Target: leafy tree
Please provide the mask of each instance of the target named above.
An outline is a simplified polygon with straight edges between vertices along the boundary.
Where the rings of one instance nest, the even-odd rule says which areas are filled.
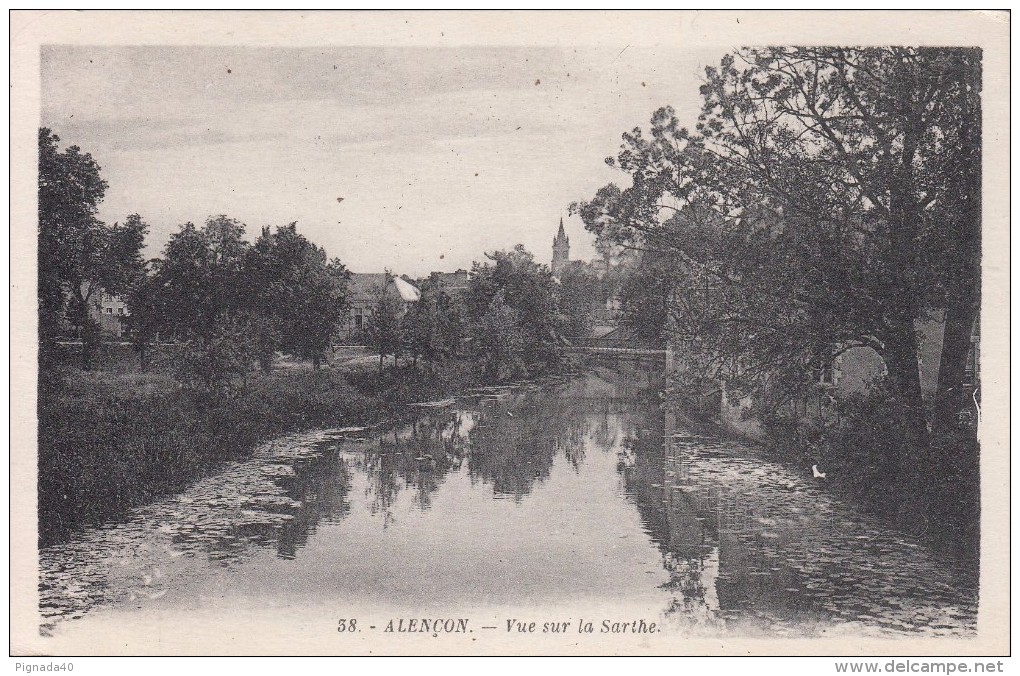
[[[547,267],[535,262],[533,255],[520,244],[511,251],[499,251],[485,254],[490,262],[474,264],[465,300],[469,319],[473,322],[478,322],[489,313],[494,299],[502,292],[501,303],[512,309],[517,319],[524,354],[530,363],[547,363],[555,359],[555,343],[559,334],[558,319],[553,278]]]
[[[125,322],[132,345],[139,358],[141,370],[145,371],[148,367],[148,347],[165,328],[165,319],[166,311],[163,305],[164,299],[160,293],[159,282],[153,271],[159,261],[151,261],[129,290],[125,300],[129,309]]]
[[[86,369],[91,368],[92,354],[99,340],[99,326],[92,314],[102,293],[125,296],[145,271],[141,252],[148,227],[138,214],[132,214],[123,223],[108,227],[95,216],[108,186],[100,174],[100,168],[90,155],[74,145],[59,151],[60,138],[44,127],[39,132],[39,268],[40,356],[44,365],[49,359],[63,320],[69,321],[82,340],[81,365]]]
[[[310,358],[317,369],[348,306],[347,286],[348,272],[338,260],[329,260],[324,250],[297,233],[295,222],[271,232],[266,227],[249,251],[243,266],[250,312],[253,316],[252,327],[261,364],[268,370],[273,352],[278,348],[302,358]]]
[[[249,325],[236,317],[225,317],[202,336],[194,335],[183,342],[174,365],[177,379],[195,391],[205,394],[216,394],[229,393],[234,376],[242,376],[249,372],[253,353]]]
[[[301,305],[302,315],[299,320],[289,325],[291,329],[284,342],[299,357],[311,359],[316,370],[330,346],[340,323],[349,308],[347,281],[350,273],[338,259],[326,260],[324,251],[319,249],[320,258],[318,254],[313,258],[319,265],[310,265],[305,280],[305,291]]]
[[[526,332],[523,328],[520,314],[506,302],[506,292],[501,289],[496,294],[485,313],[473,327],[475,349],[487,379],[504,380],[517,376],[525,371],[525,355],[527,347],[527,339]]]
[[[221,216],[208,219],[202,229],[189,222],[171,236],[164,250],[163,258],[154,262],[152,277],[140,289],[146,295],[138,302],[144,316],[138,320],[149,331],[159,331],[184,345],[184,354],[179,363],[181,381],[209,388],[220,387],[235,375],[245,373],[256,356],[257,337],[252,329],[254,320],[243,267],[249,245],[243,238],[244,226],[235,220]]]
[[[400,301],[387,291],[388,283],[381,291],[379,300],[367,324],[367,333],[369,340],[369,345],[378,351],[380,356],[379,369],[382,373],[385,355],[393,354],[395,364],[402,350],[402,334],[401,330]]]
[[[425,298],[423,293],[423,298],[413,305],[403,317],[401,323],[402,340],[405,352],[412,358],[412,366],[417,367],[419,357],[425,360],[431,349],[439,343],[438,317],[435,308],[435,302]]]
[[[209,313],[214,321],[225,316],[230,317],[249,311],[251,301],[246,282],[246,272],[244,268],[250,246],[244,238],[245,226],[240,222],[224,215],[207,218],[202,232],[207,248],[208,266],[206,270],[209,286],[206,292]]]
[[[273,362],[277,351],[284,349],[284,334],[285,328],[279,318],[271,314],[262,314],[255,311],[250,311],[242,315],[250,346],[254,356],[263,372],[269,374],[272,370]],[[314,366],[318,370],[318,360]]]
[[[557,302],[561,317],[561,332],[568,336],[583,337],[591,334],[593,326],[592,313],[596,308],[603,307],[608,296],[607,289],[595,272],[587,266],[575,261],[562,270],[559,276],[559,285],[557,289]]]
[[[143,278],[131,298],[132,311],[131,324],[139,353],[158,331],[187,345],[194,358],[185,361],[200,372],[196,377],[185,379],[211,386],[223,379],[209,377],[205,371],[218,365],[229,370],[222,378],[245,371],[249,362],[257,359],[264,370],[270,370],[274,353],[282,349],[312,361],[317,369],[347,306],[347,270],[338,260],[329,260],[324,251],[297,233],[295,222],[271,232],[265,227],[253,246],[244,241],[244,225],[224,215],[209,218],[201,229],[188,222],[172,235],[165,248],[163,258],[152,262],[151,273]]]
[[[154,275],[162,298],[161,306],[165,311],[164,326],[180,340],[204,339],[218,332],[218,325],[225,320],[248,312],[250,304],[243,266],[249,244],[243,240],[244,226],[224,215],[208,220],[202,229],[189,222],[183,225],[179,231],[171,236],[165,248],[162,260],[157,262]]]
[[[638,339],[659,344],[666,336],[669,323],[669,309],[672,298],[674,286],[681,283],[670,269],[669,261],[654,252],[648,252],[634,268],[628,271],[621,284],[620,297],[624,324],[631,329]]]
[[[163,321],[167,334],[184,341],[193,335],[201,336],[211,333],[215,326],[217,310],[211,298],[212,280],[212,255],[205,233],[189,222],[182,226],[178,232],[171,235],[164,249],[162,260],[156,261],[154,275],[161,302],[160,306],[164,312]]]
[[[862,244],[850,251],[878,259],[885,292],[878,314],[878,349],[887,365],[893,392],[912,408],[917,438],[927,437],[920,400],[915,322],[938,310],[945,310],[949,340],[944,345],[943,399],[948,378],[960,382],[979,301],[980,191],[980,50],[935,48],[805,49],[746,50],[708,73],[702,126],[705,150],[719,156],[751,186],[760,186],[759,196],[803,219],[818,220],[821,215]]]
[[[111,294],[127,296],[146,274],[148,262],[141,256],[145,238],[149,231],[149,227],[139,214],[130,214],[123,223],[115,223],[108,234],[105,268],[101,277],[104,290]]]
[[[109,231],[106,256],[108,263],[102,278],[102,288],[108,293],[120,296],[127,305],[128,313],[123,320],[129,336],[139,356],[142,370],[147,368],[146,347],[158,330],[154,322],[158,321],[158,316],[152,312],[152,283],[150,263],[142,257],[142,251],[149,228],[140,215],[131,213],[123,223],[115,223]],[[133,316],[137,310],[138,317]]]
[[[421,294],[420,299],[412,305],[401,321],[405,346],[415,361],[420,357],[430,366],[454,356],[463,338],[463,319],[460,308],[443,288],[435,276],[434,276],[419,283]]]
[[[44,364],[51,359],[62,321],[68,320],[82,338],[81,366],[86,369],[90,368],[92,351],[98,338],[98,326],[88,311],[99,291],[108,260],[109,231],[95,215],[109,185],[101,178],[99,166],[90,155],[73,145],[61,152],[58,145],[61,139],[46,128],[39,128],[38,216],[39,222],[38,283],[40,326],[40,359]]]
[[[609,185],[579,209],[589,228],[612,241],[663,252],[676,258],[675,269],[686,276],[674,317],[707,367],[723,377],[763,381],[778,375],[789,383],[808,383],[816,367],[838,350],[861,344],[875,349],[886,363],[892,394],[906,407],[913,422],[908,447],[925,447],[928,439],[918,372],[916,323],[944,310],[947,321],[942,363],[962,365],[979,298],[980,186],[980,51],[964,49],[868,48],[772,48],[742,50],[707,70],[697,134],[686,131],[669,108],[655,112],[649,137],[637,129],[626,135],[619,157],[607,161],[632,175],[633,185],[624,190]],[[942,369],[939,399],[944,400],[962,366]]]

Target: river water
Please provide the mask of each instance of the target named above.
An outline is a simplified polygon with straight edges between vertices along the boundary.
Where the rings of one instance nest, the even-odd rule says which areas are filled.
[[[510,618],[570,620],[572,631],[585,617],[656,621],[659,630],[692,636],[833,637],[973,636],[978,596],[972,571],[843,502],[807,471],[766,458],[753,446],[694,432],[661,410],[655,387],[643,373],[597,370],[582,376],[536,384],[476,390],[451,401],[418,407],[409,421],[381,429],[340,428],[290,435],[264,445],[250,459],[229,463],[180,494],[134,511],[124,521],[91,528],[40,552],[41,633],[57,644],[87,637],[98,651],[118,650],[123,627],[137,627],[146,639],[120,648],[161,652],[203,645],[206,652],[231,651],[229,642],[239,637],[274,642],[282,631],[308,637],[331,635],[341,619],[357,619],[359,632],[383,632],[391,618],[413,618],[442,609],[446,616],[470,617],[473,633],[505,632]],[[300,639],[288,638],[286,651],[302,652]]]

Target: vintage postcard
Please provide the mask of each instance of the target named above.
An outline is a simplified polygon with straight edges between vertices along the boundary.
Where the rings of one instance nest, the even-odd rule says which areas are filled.
[[[17,12],[11,14],[12,655],[836,655],[1000,656],[1009,654],[1008,12]]]

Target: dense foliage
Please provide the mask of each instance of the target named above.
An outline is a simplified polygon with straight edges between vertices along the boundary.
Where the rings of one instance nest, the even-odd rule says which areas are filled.
[[[201,229],[188,222],[172,235],[165,248],[163,258],[151,261],[150,272],[128,295],[131,311],[130,325],[137,348],[144,355],[145,345],[157,335],[189,345],[188,358],[181,362],[183,380],[211,388],[249,370],[254,360],[269,371],[274,353],[281,350],[312,361],[318,367],[347,308],[347,271],[338,260],[329,260],[325,252],[298,233],[294,222],[271,232],[265,227],[253,246],[244,240],[244,225],[223,215],[209,219]]]
[[[611,275],[597,272],[592,265],[574,260],[559,273],[559,283],[556,289],[556,302],[560,312],[559,323],[560,331],[567,337],[586,337],[591,334],[594,324],[594,312],[598,309],[603,308],[616,291],[616,281]]]
[[[402,322],[403,334],[406,351],[416,363],[420,358],[428,368],[445,363],[454,358],[459,352],[465,336],[465,317],[461,303],[446,290],[440,282],[438,275],[433,275],[419,283],[420,299],[410,307]]]
[[[606,161],[631,175],[631,187],[605,186],[591,201],[577,206],[588,227],[604,239],[668,257],[674,295],[670,319],[698,371],[748,392],[768,381],[787,397],[817,380],[817,371],[841,350],[860,345],[876,350],[886,364],[890,388],[907,409],[915,444],[927,446],[927,426],[919,381],[917,323],[945,315],[946,329],[937,402],[958,404],[959,389],[979,300],[980,184],[980,50],[960,49],[868,48],[768,48],[740,50],[706,72],[702,112],[695,133],[686,130],[669,107],[655,112],[648,135],[639,129],[625,135],[620,155]],[[940,406],[935,427],[946,426],[954,406]]]
[[[73,145],[61,151],[59,147],[60,138],[44,127],[39,133],[38,211],[39,221],[38,279],[40,360],[44,365],[51,361],[58,337],[78,337],[82,340],[81,363],[84,369],[91,368],[91,357],[99,339],[99,326],[87,310],[103,291],[114,294],[126,292],[141,272],[144,266],[140,253],[146,229],[140,217],[132,215],[124,223],[108,227],[95,216],[108,186],[100,174],[100,167],[90,155]]]
[[[551,364],[556,360],[555,345],[560,335],[554,279],[547,266],[536,263],[533,255],[520,244],[512,250],[487,253],[487,262],[474,264],[465,302],[468,319],[472,328],[473,349],[488,374],[503,379],[525,374],[532,369]]]

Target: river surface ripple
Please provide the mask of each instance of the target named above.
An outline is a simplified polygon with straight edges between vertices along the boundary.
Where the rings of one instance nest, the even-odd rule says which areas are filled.
[[[807,471],[765,458],[753,446],[692,432],[661,410],[654,386],[639,375],[599,371],[560,381],[476,390],[454,400],[419,406],[413,420],[388,429],[340,428],[289,435],[260,446],[252,458],[227,464],[178,495],[135,510],[123,521],[85,529],[63,543],[40,550],[40,609],[44,636],[84,629],[95,615],[131,617],[201,608],[347,608],[391,608],[412,612],[438,608],[517,608],[553,604],[580,610],[625,607],[684,633],[795,637],[855,634],[870,636],[973,636],[978,598],[971,571],[832,495]]]

